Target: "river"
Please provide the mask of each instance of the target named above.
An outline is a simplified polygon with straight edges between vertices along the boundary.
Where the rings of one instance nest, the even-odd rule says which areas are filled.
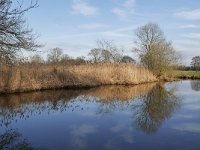
[[[0,149],[7,150],[35,149],[54,150],[70,150],[74,149],[89,150],[133,150],[131,149],[140,150],[179,150],[200,150],[200,81],[193,81],[187,80],[178,82],[166,83],[155,83],[132,86],[108,86],[79,90],[51,90],[36,92],[6,95],[0,95]]]

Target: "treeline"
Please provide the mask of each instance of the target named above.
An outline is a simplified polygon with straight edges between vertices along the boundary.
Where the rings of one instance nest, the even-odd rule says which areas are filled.
[[[136,60],[131,57],[127,55],[124,55],[124,51],[123,49],[119,49],[116,45],[115,47],[112,41],[102,40],[98,40],[97,43],[97,48],[95,48],[91,49],[87,56],[89,56],[86,58],[85,56],[81,56],[74,58],[63,52],[63,49],[57,47],[50,50],[48,54],[47,55],[47,59],[45,60],[41,55],[37,54],[34,55],[30,57],[17,59],[16,60],[13,64],[48,64],[46,65],[51,64],[49,65],[56,64],[75,65],[87,64],[104,63],[127,63],[136,64]]]
[[[200,71],[200,56],[194,56],[191,61],[190,66],[186,66],[182,65],[181,67],[181,65],[176,69],[183,71]]]
[[[197,68],[193,66],[181,66],[177,67],[177,70],[184,71],[200,71],[200,68]]]

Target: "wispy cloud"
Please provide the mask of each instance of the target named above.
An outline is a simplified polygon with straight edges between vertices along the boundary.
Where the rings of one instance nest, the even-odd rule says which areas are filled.
[[[200,25],[189,24],[187,25],[183,25],[178,27],[178,28],[183,29],[195,29],[200,28]]]
[[[135,5],[135,0],[126,0],[123,4],[124,7],[128,9],[132,9],[130,10],[134,9]]]
[[[200,39],[200,33],[191,33],[187,34],[184,34],[183,37],[194,39]]]
[[[196,133],[200,133],[200,124],[196,123],[186,123],[184,124],[180,124],[176,126],[173,126],[172,129],[183,131],[191,132]]]
[[[81,149],[79,148],[83,149],[87,148],[88,144],[87,141],[87,136],[91,134],[95,134],[93,133],[97,132],[97,126],[87,124],[83,124],[83,125],[73,127],[71,132],[72,138],[71,136],[72,141],[70,142],[72,142],[72,146],[77,147],[75,148]]]
[[[78,26],[79,28],[84,29],[95,29],[108,27],[109,25],[98,23],[92,23],[90,24],[85,24]]]
[[[133,14],[134,13],[135,5],[135,0],[126,0],[126,1],[120,4],[120,6],[113,9],[112,8],[112,13],[122,18],[124,18],[128,16],[129,14]]]
[[[128,36],[128,35],[121,33],[113,31],[104,31],[106,32],[101,32],[100,34],[105,37],[113,38],[113,37],[117,38],[115,37],[123,37]]]
[[[181,18],[189,20],[200,20],[200,9],[195,9],[193,10],[186,10],[178,12],[177,11],[174,15]]]
[[[187,46],[188,47],[192,47],[197,46],[195,47],[200,47],[200,42],[197,40],[190,39],[186,39],[184,40],[175,40],[174,42],[177,44],[182,45],[186,47]]]
[[[118,8],[114,8],[112,11],[112,13],[120,17],[124,17],[123,18],[127,16],[126,12],[122,9]]]
[[[118,123],[120,124],[117,124],[110,129],[113,133],[118,133],[116,134],[120,135],[121,138],[126,142],[132,144],[134,143],[134,138],[132,134],[131,135],[132,129],[131,127],[126,127],[128,126],[122,123]]]
[[[99,12],[98,8],[89,4],[83,0],[73,0],[72,9],[73,9],[73,13],[78,14],[80,14],[84,16],[91,16],[98,15],[99,13]]]

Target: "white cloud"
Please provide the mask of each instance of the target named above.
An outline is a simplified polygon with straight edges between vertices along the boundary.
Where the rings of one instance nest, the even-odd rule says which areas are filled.
[[[134,9],[135,5],[135,0],[126,0],[123,4],[124,7],[128,9]]]
[[[123,18],[127,16],[126,12],[123,10],[119,8],[114,8],[112,11],[112,13],[118,16]]]
[[[119,37],[124,37],[129,36],[129,35],[117,32],[113,31],[107,31],[103,32],[100,32],[100,34],[106,37],[116,37],[114,38]]]
[[[124,18],[128,16],[129,15],[134,13],[135,5],[135,0],[126,0],[125,2],[121,3],[119,7],[113,9],[112,12],[114,14],[122,18]]]
[[[189,20],[200,20],[200,9],[196,9],[194,10],[186,10],[178,12],[177,11],[174,15],[181,18]]]
[[[79,26],[79,28],[84,29],[95,29],[108,27],[108,25],[104,24],[96,23],[92,23],[94,24],[84,24]]]
[[[191,40],[187,39],[189,40],[177,40],[173,41],[177,44],[182,45],[185,47],[194,47],[195,46],[200,47],[200,42],[199,41]]]
[[[93,6],[82,0],[73,0],[72,9],[73,9],[73,13],[78,14],[80,14],[86,16],[91,16],[98,15],[99,13],[99,11],[97,7]]]
[[[184,123],[186,124],[182,124],[175,126],[173,126],[172,129],[176,129],[177,130],[191,132],[196,133],[200,133],[200,124],[196,123]]]
[[[72,127],[71,136],[72,134],[71,140],[72,138],[72,146],[73,146],[79,149],[83,149],[87,148],[88,144],[87,137],[88,135],[93,134],[96,132],[97,132],[97,126],[86,124],[82,124],[84,125],[76,126]]]
[[[200,39],[200,33],[190,33],[188,34],[187,34],[182,35],[187,38],[196,39]]]
[[[132,144],[134,143],[134,138],[131,132],[132,132],[132,128],[131,127],[127,127],[127,125],[123,123],[119,123],[117,124],[110,129],[113,133],[118,133],[116,134],[120,135],[121,138],[126,142]]]
[[[195,29],[200,28],[200,25],[189,24],[187,25],[183,25],[178,27],[178,28],[183,29]]]

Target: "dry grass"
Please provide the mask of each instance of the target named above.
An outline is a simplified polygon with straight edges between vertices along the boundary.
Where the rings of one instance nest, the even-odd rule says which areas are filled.
[[[173,78],[186,79],[200,79],[200,71],[183,71],[176,70],[168,72],[167,71],[166,76],[168,76],[169,78]]]
[[[151,72],[144,68],[136,66],[132,64],[87,64],[83,65],[71,65],[67,66],[61,65],[26,65],[16,66],[11,68],[7,67],[1,67],[0,72],[0,92],[8,93],[17,92],[30,91],[46,89],[51,89],[69,87],[92,87],[102,85],[131,85],[149,82],[153,82],[157,80],[155,76]]]

